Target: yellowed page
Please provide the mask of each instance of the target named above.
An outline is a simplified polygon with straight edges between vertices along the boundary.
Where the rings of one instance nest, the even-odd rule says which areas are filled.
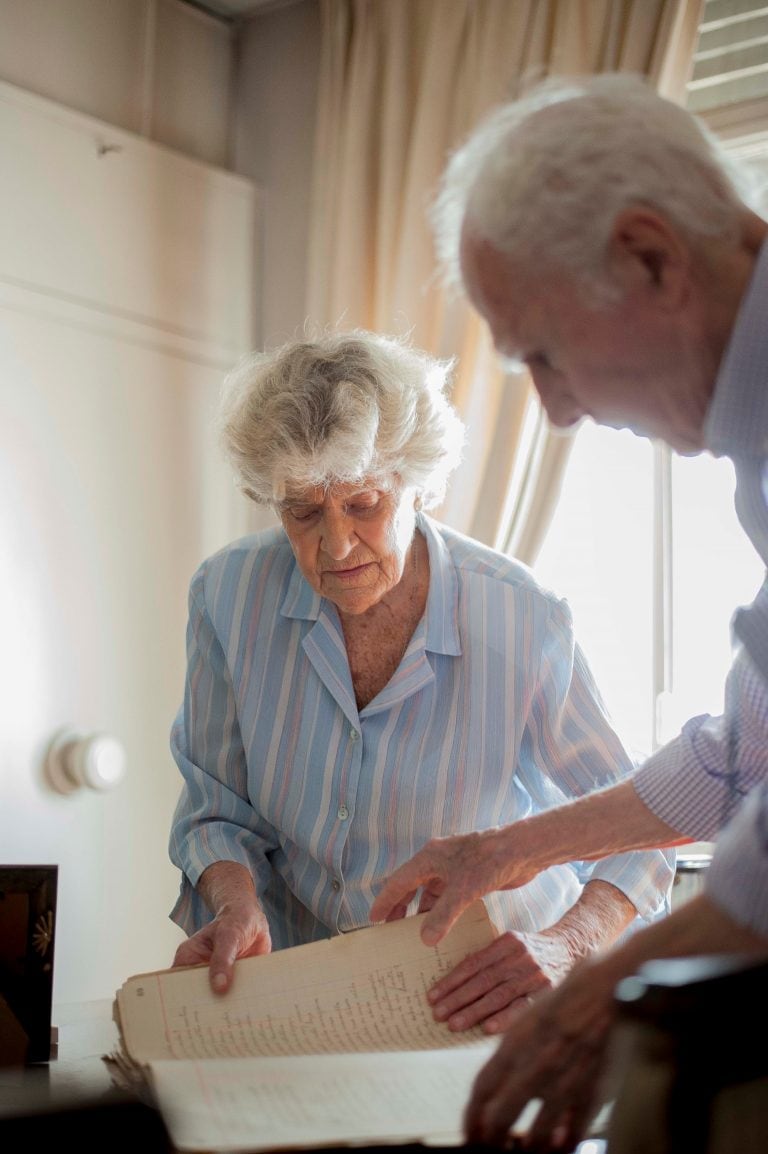
[[[294,1055],[298,1054],[426,1049],[460,1045],[485,1037],[479,1029],[457,1035],[433,1020],[425,995],[430,986],[466,956],[489,944],[496,934],[483,903],[476,902],[437,947],[426,947],[419,936],[424,914],[236,963],[234,985],[224,997],[211,993],[206,966],[138,975],[126,981],[116,997],[124,1049],[137,1064],[163,1059]]]
[[[268,1058],[152,1062],[150,1072],[163,1116],[176,1149],[213,1151],[258,1150],[321,1145],[330,1143],[431,1141],[446,1145],[462,1142],[462,1116],[475,1077],[498,1043],[485,1040],[485,1044],[462,1049]]]

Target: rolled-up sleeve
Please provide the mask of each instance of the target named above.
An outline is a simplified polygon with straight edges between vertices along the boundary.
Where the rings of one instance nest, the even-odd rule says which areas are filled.
[[[169,854],[182,873],[179,897],[169,916],[188,933],[193,933],[212,916],[194,888],[206,867],[222,860],[240,863],[252,873],[258,891],[267,885],[271,871],[266,855],[275,845],[274,830],[252,809],[247,790],[247,767],[233,690],[225,655],[205,603],[205,579],[200,569],[191,582],[187,634],[187,669],[183,704],[171,730],[171,750],[182,776],[182,787],[170,829]]]
[[[638,795],[653,813],[675,829],[694,840],[713,840],[739,808],[744,798],[756,787],[768,779],[768,753],[764,736],[768,733],[768,693],[764,681],[744,649],[739,649],[726,683],[724,714],[717,716],[702,715],[687,722],[678,737],[663,747],[639,768],[632,780]]]

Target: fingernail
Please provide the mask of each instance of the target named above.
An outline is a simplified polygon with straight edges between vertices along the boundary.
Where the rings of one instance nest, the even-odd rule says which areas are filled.
[[[493,1034],[499,1032],[499,1022],[494,1019],[488,1019],[484,1024],[484,1028],[487,1033]]]
[[[225,973],[216,973],[212,979],[212,985],[215,990],[224,991],[227,986],[227,979]]]
[[[447,1007],[439,1006],[434,1010],[433,1016],[439,1021],[445,1020],[448,1016],[448,1012],[446,1008]]]
[[[458,1030],[462,1030],[465,1025],[465,1018],[461,1015],[456,1015],[450,1019],[449,1026],[450,1024],[451,1029]]]
[[[427,999],[431,1004],[439,1000],[439,993],[434,989],[427,992]]]

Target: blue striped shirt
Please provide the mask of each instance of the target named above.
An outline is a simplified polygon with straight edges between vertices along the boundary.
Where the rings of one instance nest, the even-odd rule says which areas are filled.
[[[282,528],[270,530],[225,547],[201,566],[191,581],[185,698],[172,730],[172,750],[184,781],[171,832],[170,855],[182,872],[181,892],[171,916],[190,934],[211,918],[194,885],[206,867],[220,860],[237,861],[252,871],[277,949],[367,925],[371,902],[384,880],[431,837],[505,824],[614,782],[631,771],[631,762],[605,715],[596,687],[574,638],[568,605],[539,586],[525,567],[420,515],[417,526],[429,545],[430,579],[426,610],[391,681],[358,712],[337,609],[304,581]],[[651,851],[551,868],[523,888],[487,898],[496,925],[527,930],[547,927],[570,908],[591,876],[611,882],[628,896],[645,919],[664,911],[673,873],[669,855]]]
[[[657,752],[637,773],[633,782],[641,799],[664,821],[695,839],[718,840],[706,883],[710,896],[739,921],[768,936],[768,760],[768,581],[764,583],[751,606],[736,610],[732,627],[738,646],[726,684],[723,716],[696,716],[684,726],[679,737]],[[736,475],[736,510],[740,521],[764,563],[768,566],[768,384],[768,242],[761,250],[717,378],[705,426],[706,444],[715,456],[728,456],[734,463]]]

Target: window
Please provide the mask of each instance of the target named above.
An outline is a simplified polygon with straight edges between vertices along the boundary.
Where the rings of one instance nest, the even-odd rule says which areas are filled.
[[[696,714],[721,712],[723,685],[731,662],[730,621],[735,606],[751,601],[763,577],[761,562],[739,524],[733,506],[734,476],[730,462],[706,456],[679,458],[631,434],[584,424],[577,433],[558,507],[534,569],[540,581],[567,597],[573,611],[576,631],[612,717],[634,757],[640,760],[677,733],[683,721]]]

